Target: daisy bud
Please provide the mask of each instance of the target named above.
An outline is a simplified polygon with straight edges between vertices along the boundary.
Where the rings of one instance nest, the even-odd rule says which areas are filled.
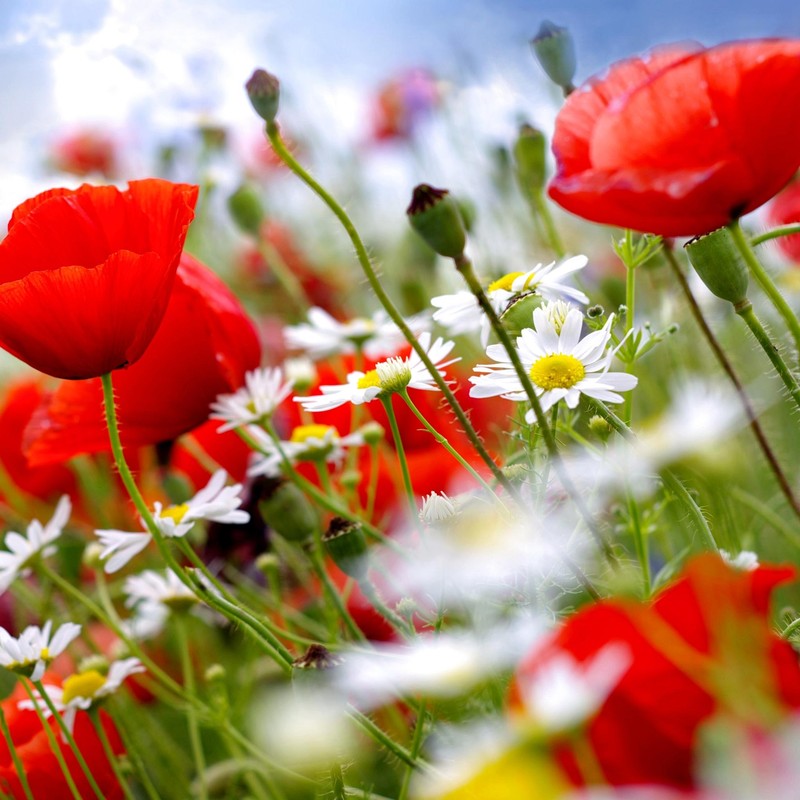
[[[352,469],[354,470],[346,470],[341,473],[340,480],[341,486],[345,489],[355,489],[360,483],[363,477],[362,473],[358,470]]]
[[[218,683],[224,681],[226,677],[226,672],[225,667],[218,663],[213,663],[205,671],[204,678],[205,682],[211,684]]]
[[[244,182],[228,199],[228,209],[236,225],[244,232],[258,238],[265,216],[264,209],[260,198],[252,186]]]
[[[333,517],[327,532],[323,536],[322,540],[326,550],[336,564],[344,573],[358,581],[364,580],[367,573],[367,566],[365,556],[367,549],[367,542],[366,537],[361,526],[340,517]]]
[[[277,556],[273,553],[267,553],[261,553],[255,560],[254,565],[262,574],[269,575],[279,568],[280,562]]]
[[[606,441],[612,433],[611,425],[602,417],[598,415],[594,415],[589,419],[588,426],[590,431],[596,436],[603,441]]]
[[[411,370],[405,358],[391,357],[386,360],[377,364],[375,368],[379,378],[382,391],[388,394],[393,394],[403,391],[410,383],[412,376]]]
[[[748,277],[747,265],[738,249],[728,228],[724,227],[710,233],[696,237],[684,245],[691,263],[698,275],[709,290],[718,297],[728,301],[737,306],[747,301]]]
[[[94,570],[102,569],[104,564],[101,554],[105,548],[98,542],[91,542],[83,549],[82,560],[82,564],[88,568]]]
[[[466,242],[466,235],[464,223],[459,207],[447,190],[437,189],[425,184],[420,184],[414,189],[411,203],[407,209],[407,213],[411,226],[430,247],[440,255],[455,259],[462,257]]]
[[[568,29],[554,24],[548,21],[543,21],[535,37],[531,40],[530,44],[535,57],[549,78],[563,90],[566,96],[574,89],[573,81],[576,69],[576,57],[573,39]]]
[[[516,164],[516,177],[523,194],[527,197],[538,195],[543,191],[546,181],[546,141],[543,133],[537,129],[526,123],[521,126],[518,137],[514,145],[513,151]]]
[[[530,477],[530,468],[522,464],[513,464],[503,467],[502,471],[506,478],[511,482],[517,484],[525,482]]]
[[[289,541],[296,542],[301,542],[311,537],[319,524],[318,516],[314,508],[306,499],[302,492],[291,482],[276,480],[272,482],[274,487],[267,497],[259,503],[259,511],[271,529]]]
[[[104,676],[108,674],[110,664],[108,660],[105,656],[98,654],[93,654],[80,660],[77,670],[78,674],[89,672],[96,672]]]
[[[273,75],[262,69],[257,69],[245,85],[248,96],[255,111],[268,124],[274,122],[279,107],[280,85],[278,79]]]
[[[359,431],[366,444],[372,446],[379,444],[385,437],[385,428],[379,423],[372,421],[362,426]]]

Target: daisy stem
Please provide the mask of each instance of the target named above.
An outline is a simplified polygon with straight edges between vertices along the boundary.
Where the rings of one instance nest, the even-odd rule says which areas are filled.
[[[800,224],[792,224],[784,226],[778,227],[751,238],[750,243],[751,246],[756,246],[773,239],[796,234],[800,234]]]
[[[82,800],[81,796],[66,762],[62,750],[52,729],[48,721],[40,707],[33,690],[26,679],[22,679],[21,682],[44,729],[50,748],[54,755],[57,761],[74,800]],[[102,800],[102,795],[97,796]]]
[[[497,496],[492,488],[466,460],[452,447],[447,439],[431,425],[413,402],[410,397],[407,390],[398,393],[412,412],[434,438],[488,493],[502,505],[502,501]]]
[[[117,757],[112,748],[106,732],[99,715],[99,710],[93,706],[88,711],[91,720],[101,744],[103,751],[114,774],[124,794],[126,800],[136,800],[128,785],[128,781],[121,771]]]
[[[427,715],[426,700],[421,700],[417,714],[417,718],[410,749],[410,754],[415,760],[419,755],[423,740],[423,736],[428,713]],[[398,795],[398,800],[406,800],[415,768],[409,766],[404,776],[400,791]]]
[[[370,521],[373,519],[376,498],[379,473],[379,443],[372,443],[369,445],[370,457],[370,465],[369,480],[367,492],[367,500],[365,512],[366,519]]]
[[[455,260],[457,269],[461,273],[489,320],[494,331],[507,353],[533,411],[549,456],[552,461],[554,469],[562,485],[577,509],[581,517],[610,564],[617,565],[617,559],[613,552],[609,543],[601,533],[588,507],[567,473],[561,461],[556,440],[546,418],[540,401],[508,333],[488,299],[469,259],[463,255]]]
[[[105,800],[105,796],[98,786],[94,777],[69,728],[50,697],[41,681],[30,681],[36,688],[59,727],[64,738],[71,749],[80,767],[87,779],[93,791],[100,800]]]
[[[375,295],[391,319],[397,326],[425,366],[452,409],[472,445],[492,472],[495,478],[513,498],[518,496],[514,487],[491,457],[452,391],[412,332],[410,328],[383,288],[373,267],[366,248],[350,218],[341,206],[296,160],[285,146],[276,122],[266,124],[266,134],[276,154],[286,166],[324,202],[341,223],[352,243],[359,263]]]
[[[681,480],[671,470],[664,470],[661,476],[664,486],[668,489],[680,500],[695,523],[708,549],[713,552],[719,552],[719,547],[703,513]],[[618,433],[628,440],[635,441],[636,437],[629,427],[602,402],[595,399],[594,403],[599,415],[605,419]]]
[[[417,504],[402,440],[392,403],[392,395],[385,396],[381,395],[379,398],[385,410],[390,427],[400,468],[405,491],[411,516],[419,530],[420,529]]]
[[[103,389],[105,413],[113,457],[122,481],[144,524],[156,543],[158,550],[169,569],[195,594],[200,594],[206,603],[231,621],[239,622],[257,636],[265,651],[290,675],[292,658],[288,651],[285,654],[275,648],[269,637],[264,638],[264,629],[250,613],[236,605],[216,596],[195,579],[179,564],[155,521],[136,484],[125,457],[118,426],[111,373],[107,373],[101,377]]]
[[[735,306],[736,313],[742,318],[761,347],[764,351],[782,380],[785,386],[795,403],[800,409],[800,387],[780,353],[756,315],[750,302],[746,300]]]
[[[310,303],[301,283],[283,258],[278,250],[268,239],[259,235],[256,239],[257,249],[286,295],[287,295],[298,312],[302,315],[309,309]]]
[[[783,318],[795,342],[796,347],[800,352],[800,322],[785,299],[776,286],[767,272],[753,252],[742,230],[738,220],[727,225],[736,245],[754,277],[770,300],[775,308]]]
[[[29,784],[25,770],[18,753],[10,732],[4,711],[0,707],[0,726],[9,751],[11,755],[15,768],[26,798],[26,800],[34,800]]]
[[[391,627],[405,639],[413,638],[416,633],[413,626],[386,605],[376,587],[367,577],[357,583],[359,587],[366,598],[373,607],[386,621]]]
[[[197,716],[194,706],[187,706],[186,713],[190,744],[195,764],[196,777],[196,783],[200,800],[207,800],[208,792],[205,778],[206,764]],[[189,638],[187,622],[185,615],[179,613],[174,616],[176,626],[179,653],[181,662],[184,684],[190,696],[196,696],[196,685],[189,644]]]
[[[330,474],[325,463],[319,461],[315,461],[314,466],[320,481],[320,485],[325,494],[332,497],[336,495],[332,484]]]
[[[723,370],[728,377],[741,402],[751,430],[785,498],[796,515],[800,518],[800,502],[795,496],[788,479],[783,471],[769,442],[739,377],[706,320],[671,247],[668,241],[663,251],[673,273],[689,305],[692,315]]]
[[[631,490],[626,488],[629,523],[642,573],[644,586],[644,595],[645,599],[649,598],[652,588],[652,583],[647,536],[642,528],[640,512],[637,502]]]

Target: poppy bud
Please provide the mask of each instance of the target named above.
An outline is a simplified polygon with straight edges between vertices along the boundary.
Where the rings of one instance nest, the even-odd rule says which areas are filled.
[[[748,278],[747,267],[728,228],[724,227],[713,232],[699,236],[688,242],[685,246],[689,259],[702,281],[713,294],[736,305],[747,300]]]
[[[280,93],[280,85],[278,79],[273,75],[262,69],[256,69],[245,85],[248,96],[254,109],[263,120],[268,123],[273,123],[278,110]]]
[[[530,42],[534,55],[549,78],[567,94],[573,90],[573,81],[576,69],[576,57],[573,39],[567,28],[558,26],[548,21],[543,21],[535,37]]]
[[[259,511],[271,529],[289,541],[301,542],[311,537],[319,523],[316,511],[312,505],[308,503],[301,491],[291,482],[275,480],[267,497],[259,503]]]
[[[259,236],[265,215],[261,199],[251,185],[243,183],[228,197],[228,209],[235,223],[242,231],[255,237]]]
[[[345,574],[360,581],[366,577],[367,567],[365,559],[367,548],[367,543],[365,535],[360,525],[335,516],[331,521],[328,531],[323,536],[322,540],[326,550],[336,564]]]
[[[501,321],[512,338],[519,336],[522,330],[533,327],[533,310],[542,305],[542,297],[531,292],[512,299],[500,316]]]
[[[425,184],[420,184],[414,189],[411,203],[407,209],[410,225],[436,253],[456,260],[462,256],[466,243],[466,236],[464,222],[458,205],[447,190],[437,189]]]
[[[516,166],[516,177],[523,194],[528,197],[542,193],[546,182],[546,141],[543,133],[529,124],[523,124],[520,128],[519,134],[513,149]]]

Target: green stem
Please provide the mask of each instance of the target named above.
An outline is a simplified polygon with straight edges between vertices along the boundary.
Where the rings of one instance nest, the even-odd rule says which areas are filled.
[[[186,708],[186,713],[190,744],[194,760],[198,790],[200,800],[208,800],[208,791],[205,778],[206,764],[200,732],[199,722],[194,707],[190,705]],[[192,666],[186,619],[181,613],[174,615],[176,625],[178,645],[184,683],[189,696],[196,696],[196,688],[193,665]]]
[[[800,535],[797,530],[797,526],[788,524],[786,520],[764,503],[755,497],[735,486],[730,490],[734,498],[759,516],[779,533],[796,548],[800,548]]]
[[[564,257],[565,251],[561,238],[555,225],[543,192],[536,192],[533,197],[534,206],[544,226],[546,234],[552,250],[559,259]]]
[[[626,337],[633,328],[635,312],[635,279],[636,267],[632,264],[625,264],[627,272],[626,277],[626,309],[624,331]],[[633,392],[626,392],[624,399],[622,418],[629,427],[631,425],[632,415]],[[628,245],[628,253],[631,249],[632,233],[630,229],[626,229],[625,234]],[[626,372],[631,373],[633,369],[633,363],[626,363]]]
[[[127,731],[124,722],[116,715],[115,723],[127,755],[138,779],[145,792],[150,800],[162,800],[161,796],[154,785],[146,766],[139,754],[137,749]]]
[[[664,470],[661,477],[664,484],[680,500],[695,523],[708,549],[719,553],[719,547],[704,515],[680,479],[669,470]],[[628,426],[608,408],[605,404],[598,400],[594,400],[597,411],[617,432],[630,441],[635,441],[636,437]]]
[[[44,686],[41,681],[31,681],[36,688],[56,722],[61,731],[62,735],[72,751],[80,767],[88,781],[93,791],[100,800],[104,800],[105,796],[98,786],[92,773],[72,734],[61,715],[46,691]]]
[[[11,755],[15,768],[26,798],[26,800],[34,800],[24,767],[21,761],[14,742],[3,710],[0,706],[0,726],[9,751]]]
[[[428,766],[417,757],[413,757],[408,750],[395,742],[378,726],[366,715],[348,703],[347,708],[349,717],[364,731],[401,761],[410,767],[430,770]]]
[[[795,342],[796,347],[800,351],[800,322],[770,277],[753,252],[738,222],[734,220],[728,227],[739,250],[754,277],[779,313],[783,318]]]
[[[341,206],[296,160],[283,143],[278,126],[274,121],[266,124],[266,133],[275,152],[284,164],[324,202],[341,223],[352,243],[359,263],[375,295],[391,319],[397,326],[427,369],[458,419],[461,426],[474,448],[492,472],[495,478],[511,496],[516,496],[515,489],[489,454],[452,391],[412,332],[410,328],[383,288],[359,234],[349,217]]]
[[[330,766],[330,781],[331,789],[330,793],[333,800],[346,800],[347,795],[345,791],[344,775],[341,765],[337,762]]]
[[[74,800],[82,800],[81,796],[78,790],[64,757],[62,750],[50,725],[48,720],[45,716],[33,691],[27,680],[23,679],[21,682],[29,698],[33,704],[34,709],[42,725],[50,747],[57,761]],[[98,795],[101,800],[103,800],[102,795]]]
[[[402,439],[392,404],[392,395],[386,396],[381,395],[379,398],[386,412],[395,447],[397,457],[400,468],[407,501],[409,506],[411,518],[419,528],[419,520],[417,503],[411,479]]]
[[[785,639],[800,627],[800,618],[799,618],[792,621],[781,633],[781,637]]]
[[[792,224],[779,227],[755,236],[750,239],[750,246],[756,246],[764,242],[781,237],[796,234],[800,234],[800,224]]]
[[[359,582],[359,587],[366,598],[377,612],[389,623],[393,629],[403,637],[407,639],[415,634],[413,627],[404,619],[386,605],[373,583],[367,577]]]
[[[446,437],[444,436],[431,425],[413,402],[410,397],[407,390],[403,390],[399,394],[412,412],[434,438],[474,479],[480,485],[494,498],[502,505],[502,503],[492,488],[479,474],[450,444]]]
[[[777,459],[739,377],[706,320],[701,309],[675,256],[672,247],[667,244],[664,249],[665,256],[676,279],[689,305],[692,315],[723,370],[731,382],[748,419],[749,426],[785,498],[797,517],[800,518],[800,501],[796,498],[788,479]]]
[[[92,706],[88,712],[91,720],[101,744],[104,753],[125,796],[126,800],[136,800],[128,785],[127,780],[120,769],[117,757],[112,748],[96,707]]]
[[[370,456],[370,465],[369,480],[367,492],[367,500],[365,512],[366,520],[373,520],[379,475],[379,447],[378,443],[369,444]]]
[[[420,703],[417,715],[417,719],[411,744],[410,754],[412,758],[417,759],[420,753],[427,714],[426,704],[424,700]],[[398,800],[406,800],[414,771],[409,765],[405,773],[398,798]]]
[[[761,323],[758,319],[749,301],[747,300],[735,307],[736,312],[748,326],[753,335],[770,360],[774,368],[781,378],[784,384],[795,403],[800,409],[800,387],[780,353],[777,347],[772,341]]]
[[[649,598],[651,591],[652,582],[650,565],[649,560],[649,550],[647,538],[642,528],[639,508],[636,500],[629,489],[627,492],[627,502],[631,529],[638,558],[642,571],[644,586],[644,595],[645,599]]]
[[[472,264],[467,257],[463,255],[456,260],[456,265],[488,318],[494,331],[507,353],[525,394],[532,407],[538,427],[554,469],[563,487],[576,507],[581,517],[610,564],[617,565],[617,560],[609,544],[598,528],[588,507],[567,473],[561,460],[557,442],[545,416],[540,400],[522,363],[517,350],[506,330],[488,299],[474,271]]]
[[[310,304],[302,285],[275,247],[267,240],[259,235],[256,242],[259,252],[276,278],[278,283],[300,314],[304,314],[308,309]]]
[[[200,581],[190,576],[174,557],[164,536],[156,523],[137,486],[126,460],[119,433],[111,372],[101,377],[103,389],[105,413],[112,453],[121,479],[131,499],[154,540],[165,563],[192,592],[201,596],[207,604],[219,612],[229,620],[239,622],[260,640],[264,649],[284,670],[287,674],[291,673],[291,655],[285,656],[273,646],[268,637],[263,636],[264,629],[248,612],[206,590]]]

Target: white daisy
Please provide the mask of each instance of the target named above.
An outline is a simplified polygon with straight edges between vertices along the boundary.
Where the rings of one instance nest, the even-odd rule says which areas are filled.
[[[457,514],[455,502],[444,493],[432,492],[423,499],[422,504],[419,514],[420,519],[423,523],[430,524],[451,518]]]
[[[584,293],[561,282],[565,276],[586,266],[588,259],[581,255],[569,258],[559,264],[553,262],[544,266],[540,264],[526,272],[511,272],[492,282],[485,290],[487,298],[498,315],[503,313],[512,299],[527,293],[535,293],[547,300],[565,299],[578,303],[586,304],[590,300]],[[452,335],[476,332],[480,331],[481,343],[485,347],[488,341],[491,327],[488,317],[483,313],[474,294],[466,289],[453,294],[434,297],[430,302],[438,309],[433,315],[433,320],[446,327]]]
[[[151,639],[160,634],[164,628],[169,614],[167,607],[159,603],[142,601],[136,604],[134,614],[121,622],[121,628],[127,637],[136,641],[143,641]]]
[[[138,608],[142,604],[146,607],[153,605],[157,605],[170,610],[184,610],[191,607],[200,602],[196,594],[178,578],[176,574],[170,570],[160,571],[146,570],[139,574],[127,577],[124,583],[123,590],[126,596],[125,605],[130,608]]]
[[[432,376],[415,351],[406,357],[391,357],[376,364],[375,368],[365,373],[357,371],[348,374],[345,384],[320,386],[322,394],[305,397],[295,397],[293,401],[301,403],[309,412],[326,411],[348,403],[356,405],[370,402],[383,393],[391,394],[408,388],[432,391],[438,389]],[[445,360],[454,346],[454,342],[437,338],[432,344],[429,332],[423,332],[419,337],[419,342],[439,373],[444,376],[444,368],[460,359]]]
[[[523,329],[517,340],[517,352],[545,412],[562,398],[569,408],[576,408],[581,394],[606,402],[617,403],[624,401],[618,392],[632,390],[639,380],[631,374],[608,371],[614,352],[607,349],[613,316],[609,319],[604,327],[581,338],[583,315],[578,309],[570,309],[558,332],[546,308],[536,308],[533,313],[534,328]],[[526,401],[527,396],[503,346],[495,343],[487,348],[487,355],[499,363],[476,366],[475,371],[482,374],[469,378],[473,385],[469,395],[475,397],[502,396],[515,401]],[[535,420],[533,410],[528,410],[525,419],[531,425]]]
[[[300,425],[293,430],[289,440],[281,440],[278,444],[264,431],[254,429],[249,432],[259,445],[259,451],[248,470],[248,476],[265,475],[269,477],[278,477],[282,472],[281,468],[286,458],[292,464],[307,461],[327,462],[335,465],[340,464],[345,455],[345,448],[349,446],[359,446],[364,444],[364,437],[358,432],[342,437],[335,427],[321,424]]]
[[[30,567],[36,556],[47,557],[55,553],[56,548],[53,544],[61,535],[71,513],[71,504],[69,496],[65,495],[59,500],[51,520],[44,527],[38,520],[34,520],[28,525],[26,535],[11,531],[6,534],[4,544],[7,549],[0,552],[0,594],[6,591],[16,578],[30,573]]]
[[[369,359],[376,359],[393,352],[405,341],[403,334],[382,309],[376,312],[369,318],[356,318],[344,323],[337,320],[321,308],[313,306],[308,313],[308,323],[286,327],[284,332],[288,348],[304,351],[311,359],[318,360],[336,354],[347,354],[362,351]],[[409,321],[412,329],[422,330],[424,325],[422,316]]]
[[[733,568],[744,572],[755,571],[759,566],[759,562],[757,554],[752,551],[742,550],[735,556],[731,555],[727,550],[720,550],[720,555],[725,562]]]
[[[240,509],[242,485],[225,486],[228,475],[223,469],[213,474],[208,484],[186,503],[164,508],[160,502],[155,502],[153,508],[153,520],[164,537],[177,538],[186,535],[198,520],[236,524],[247,523],[250,518],[249,513]],[[128,532],[116,530],[95,530],[96,534],[104,546],[100,559],[109,559],[104,568],[106,574],[117,571],[148,545],[152,537],[149,532]]]
[[[632,658],[627,646],[618,643],[606,645],[591,658],[581,662],[576,661],[568,652],[558,653],[528,675],[522,674],[518,676],[518,684],[526,712],[536,724],[541,726],[551,733],[564,731],[582,724],[596,713],[630,667]]]
[[[28,677],[33,681],[40,680],[48,665],[80,634],[81,626],[74,623],[63,623],[51,638],[52,621],[47,621],[43,627],[29,626],[16,638],[10,635],[4,628],[0,627],[0,666],[18,674]]]
[[[260,422],[270,417],[276,409],[292,392],[292,382],[285,377],[282,368],[260,368],[245,373],[245,385],[234,393],[220,395],[211,406],[212,412],[209,418],[222,420],[226,423],[217,429],[221,433],[248,424]]]
[[[62,687],[44,684],[44,689],[56,710],[63,715],[64,722],[69,732],[73,731],[75,718],[79,710],[88,710],[91,706],[117,691],[124,681],[133,674],[144,672],[145,668],[137,658],[129,658],[111,663],[105,673],[97,669],[88,669],[74,674],[65,679]],[[29,699],[18,702],[18,708],[25,710],[33,710],[35,703],[45,718],[50,718],[52,711],[37,690],[33,700]]]

